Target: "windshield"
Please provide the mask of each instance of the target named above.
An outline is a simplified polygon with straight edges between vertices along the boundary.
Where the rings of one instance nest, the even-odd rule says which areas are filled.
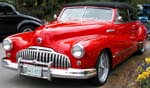
[[[92,19],[100,21],[111,21],[112,19],[112,9],[104,8],[94,8],[88,7],[82,8],[84,7],[81,8],[77,7],[79,8],[75,7],[77,8],[73,7],[75,8],[65,8],[61,16],[60,15],[60,20],[63,21],[77,20]]]

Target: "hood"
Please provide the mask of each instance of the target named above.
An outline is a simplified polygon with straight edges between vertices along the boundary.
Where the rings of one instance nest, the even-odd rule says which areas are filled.
[[[98,24],[92,23],[75,23],[71,22],[73,23],[58,23],[46,25],[44,25],[40,27],[36,30],[34,35],[33,40],[35,43],[33,44],[37,44],[36,41],[37,43],[37,38],[41,38],[43,42],[43,46],[49,47],[52,44],[56,45],[59,44],[65,43],[69,43],[71,44],[76,43],[86,38],[90,38],[88,37],[93,36],[103,34],[110,25],[110,23],[96,23]]]

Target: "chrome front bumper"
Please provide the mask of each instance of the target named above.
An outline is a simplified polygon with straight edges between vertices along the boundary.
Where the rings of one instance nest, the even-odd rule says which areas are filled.
[[[55,77],[58,78],[66,78],[81,79],[85,79],[93,77],[97,74],[96,71],[96,69],[95,68],[89,69],[75,69],[71,68],[65,69],[58,69],[50,68],[50,62],[49,64],[45,64],[36,62],[37,64],[35,65],[48,65],[43,67],[42,68],[42,76],[36,78],[41,78],[51,80],[51,78]],[[2,66],[7,68],[19,71],[20,74],[23,75],[28,76],[32,76],[28,74],[27,74],[22,71],[22,69],[24,69],[27,67],[21,63],[36,64],[32,62],[34,61],[21,60],[21,59],[18,60],[18,64],[16,63],[12,63],[11,61],[4,58],[2,58],[1,61]],[[35,77],[37,76],[33,76],[31,77]]]

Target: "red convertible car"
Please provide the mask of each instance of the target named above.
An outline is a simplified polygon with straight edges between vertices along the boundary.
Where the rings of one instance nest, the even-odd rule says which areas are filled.
[[[2,58],[2,62],[1,62],[3,66],[11,69],[18,70],[21,75],[47,79],[51,81],[51,78],[63,78],[84,79],[88,79],[97,85],[101,85],[105,83],[108,77],[110,70],[114,68],[118,64],[131,55],[137,51],[142,54],[144,51],[146,36],[146,28],[141,22],[137,20],[133,8],[127,4],[114,2],[104,2],[106,3],[100,2],[81,2],[77,3],[67,4],[62,10],[60,14],[57,18],[57,20],[51,23],[43,25],[39,27],[33,32],[29,32],[17,34],[8,37],[4,39],[2,45],[6,52],[6,57]]]

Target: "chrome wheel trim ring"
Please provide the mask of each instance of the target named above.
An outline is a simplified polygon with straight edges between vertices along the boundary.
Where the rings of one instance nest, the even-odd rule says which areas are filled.
[[[101,83],[104,83],[106,80],[108,76],[109,72],[109,57],[107,53],[102,53],[99,59],[98,72],[98,78]]]
[[[28,28],[24,28],[23,32],[32,32],[33,31],[32,28],[26,27]]]

